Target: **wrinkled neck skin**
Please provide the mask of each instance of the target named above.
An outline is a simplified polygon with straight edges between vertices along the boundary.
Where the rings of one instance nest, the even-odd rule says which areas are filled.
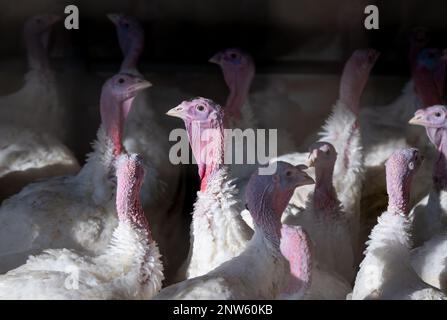
[[[390,212],[401,215],[407,215],[410,209],[410,187],[411,179],[407,177],[389,177],[387,173],[387,177],[386,179],[387,183],[388,203],[388,207],[387,211]]]
[[[199,121],[185,122],[192,150],[198,166],[198,171],[201,182],[200,191],[205,192],[209,183],[212,179],[213,175],[224,165],[224,138],[223,136],[224,132],[222,124],[217,120],[199,122]]]
[[[25,45],[26,45],[28,61],[30,69],[34,70],[45,71],[49,71],[49,60],[47,55],[47,51],[45,47],[43,38],[45,37],[45,34],[39,36],[31,34],[27,34],[25,31]]]
[[[237,121],[242,120],[242,109],[247,99],[249,93],[252,77],[250,76],[241,75],[235,72],[228,73],[224,73],[225,80],[230,91],[225,106],[226,122],[228,123],[228,117],[233,118]]]
[[[434,186],[437,191],[447,190],[447,129],[443,128],[439,129],[433,128],[427,128],[426,130],[430,140],[436,147],[439,153],[439,156],[434,166],[433,176],[433,180]]]
[[[146,232],[148,236],[148,240],[152,241],[150,229],[149,224],[144,214],[141,203],[140,198],[139,191],[141,187],[132,186],[132,182],[124,184],[118,182],[117,189],[116,203],[118,218],[120,223],[128,224],[129,225],[137,230],[142,230]],[[141,185],[141,182],[135,182],[138,183]]]
[[[317,165],[315,169],[315,186],[313,198],[313,206],[316,210],[325,212],[329,213],[333,212],[339,207],[339,203],[335,189],[333,185],[333,166],[330,168],[322,168]]]
[[[101,116],[106,132],[108,136],[112,141],[114,146],[114,155],[116,156],[120,154],[125,150],[122,144],[122,139],[124,127],[124,123],[131,108],[132,104],[134,98],[130,98],[124,101],[120,102],[106,94],[101,95]]]
[[[281,216],[285,209],[293,193],[293,190],[288,193],[283,193],[279,196],[274,197],[269,190],[273,187],[269,185],[260,196],[258,203],[255,206],[250,212],[256,227],[255,231],[263,236],[275,251],[280,252],[281,224]]]

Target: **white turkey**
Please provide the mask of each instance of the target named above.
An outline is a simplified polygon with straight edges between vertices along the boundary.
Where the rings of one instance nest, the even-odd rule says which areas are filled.
[[[424,126],[426,129],[427,135],[431,143],[435,146],[437,155],[432,168],[432,187],[428,195],[421,200],[414,208],[412,214],[414,221],[414,240],[416,247],[428,240],[447,226],[447,177],[445,173],[447,166],[446,156],[447,150],[446,144],[447,140],[445,123],[447,118],[447,110],[445,106],[440,105],[436,105],[425,109],[421,109],[416,112],[414,117],[408,121],[410,124]]]
[[[205,98],[197,98],[183,102],[178,106],[168,111],[168,115],[180,118],[184,121],[192,151],[197,163],[201,182],[200,190],[197,194],[197,198],[192,215],[192,223],[190,233],[191,240],[189,254],[179,275],[179,280],[200,276],[205,274],[227,261],[240,254],[245,248],[253,233],[240,216],[241,205],[237,198],[238,191],[233,182],[224,161],[224,145],[223,112],[220,106]]]
[[[228,86],[229,92],[224,108],[225,112],[225,116],[224,123],[227,128],[236,129],[232,131],[234,137],[234,141],[242,141],[251,134],[244,135],[244,130],[249,129],[255,130],[259,128],[259,124],[256,118],[249,94],[250,89],[255,73],[255,65],[253,59],[250,54],[240,49],[235,48],[231,48],[216,53],[209,61],[218,64],[222,71],[226,85]],[[244,188],[253,171],[256,169],[256,165],[261,159],[254,158],[255,152],[254,144],[248,141],[246,146],[240,145],[236,145],[232,149],[233,158],[230,166],[233,177],[237,177],[236,183],[241,192],[242,198],[244,194]],[[295,146],[287,132],[277,129],[276,153],[272,156],[295,150]],[[277,105],[268,105],[267,102],[271,100],[264,96],[259,107],[275,109],[280,107]],[[280,99],[276,98],[274,103],[281,103]],[[272,149],[268,152],[272,155]],[[249,159],[255,160],[249,163]]]
[[[361,264],[356,279],[351,298],[356,300],[361,299],[401,299],[422,300],[445,299],[444,295],[438,290],[422,281],[410,265],[411,235],[411,222],[408,216],[410,209],[410,189],[415,172],[419,169],[422,159],[417,149],[401,149],[394,152],[386,163],[386,178],[388,197],[388,209],[379,217],[376,225],[372,230],[368,240],[364,258]]]
[[[275,173],[271,174],[264,174],[259,170],[252,175],[247,186],[246,193],[247,205],[255,224],[255,233],[243,252],[205,275],[184,281],[163,289],[155,298],[161,299],[273,299],[279,296],[289,282],[291,271],[287,259],[282,255],[280,247],[281,235],[281,216],[291,197],[295,188],[305,184],[313,183],[312,179],[300,168],[284,162],[278,162]]]
[[[360,99],[369,77],[370,72],[380,53],[370,49],[365,50],[356,50],[346,63],[340,82],[340,96],[322,130],[319,141],[329,142],[334,146],[338,156],[335,163],[333,183],[340,202],[349,221],[352,241],[355,245],[359,237],[360,219],[360,199],[363,175],[363,156],[360,129],[358,122],[358,117],[360,110]],[[286,211],[285,217],[289,215],[299,215],[299,208],[305,207],[308,196],[313,189],[309,187],[297,189],[291,200],[291,205],[297,209]],[[293,164],[303,163],[307,160],[308,153],[293,153],[278,157],[278,160],[289,162]],[[308,170],[312,177],[316,176],[314,170]]]
[[[333,177],[334,167],[337,157],[337,153],[334,147],[330,144],[326,142],[317,142],[310,148],[310,152],[308,164],[315,169],[315,186],[313,191],[310,195],[305,208],[297,216],[289,215],[282,222],[291,225],[301,226],[307,231],[315,246],[314,256],[319,265],[332,273],[337,274],[349,284],[354,280],[355,274],[354,253],[353,242],[351,238],[350,225],[339,199],[333,184]]]
[[[410,121],[411,124],[424,126],[431,142],[436,148],[437,157],[432,170],[433,184],[429,194],[420,201],[414,208],[411,213],[413,221],[414,242],[416,247],[413,251],[412,256],[412,265],[424,281],[434,286],[443,290],[447,290],[447,195],[447,160],[447,125],[447,111],[446,106],[436,105],[425,109],[418,110]]]
[[[42,254],[35,256],[30,256],[25,264],[0,276],[0,299],[151,299],[161,288],[161,283],[163,279],[163,270],[157,245],[151,234],[151,229],[140,202],[140,191],[144,176],[144,170],[140,159],[136,154],[129,155],[123,154],[118,158],[116,171],[117,181],[116,211],[109,213],[118,216],[118,225],[114,229],[109,245],[101,255],[93,256],[67,249],[47,249]]]
[[[430,172],[436,156],[429,145],[427,140],[420,129],[406,125],[407,121],[418,108],[442,103],[442,94],[446,69],[446,61],[440,50],[427,48],[419,52],[414,59],[412,67],[412,80],[407,84],[406,88],[399,98],[389,105],[384,107],[367,108],[361,115],[362,134],[365,150],[365,180],[364,191],[362,197],[363,206],[368,216],[379,208],[383,207],[386,203],[384,179],[385,175],[383,165],[394,150],[411,146],[417,146],[427,157],[418,174],[418,183],[414,187],[414,191],[412,195],[412,203],[419,201],[428,191],[431,185]]]
[[[19,193],[4,201],[0,209],[0,272],[4,272],[24,263],[27,256],[48,248],[64,248],[84,250],[88,252],[97,253],[105,249],[116,226],[117,220],[114,211],[115,183],[114,165],[116,157],[125,152],[122,142],[124,124],[134,98],[139,91],[148,87],[150,83],[138,77],[126,74],[117,74],[108,80],[103,87],[100,104],[102,123],[98,131],[98,137],[93,146],[94,150],[89,156],[86,163],[77,175],[56,177],[30,184]]]
[[[60,138],[65,139],[66,119],[66,110],[59,97],[55,75],[51,68],[47,52],[48,40],[53,24],[60,20],[60,17],[53,15],[37,15],[27,20],[24,27],[24,37],[28,58],[29,70],[25,76],[25,82],[21,90],[0,98],[0,201],[21,190],[27,184],[38,179],[67,174],[75,174],[79,169],[78,162],[70,150],[59,141]]]
[[[187,244],[188,238],[187,228],[188,223],[183,214],[184,183],[182,179],[182,167],[178,165],[173,165],[170,159],[170,149],[169,134],[160,124],[159,116],[153,108],[152,95],[145,91],[138,94],[134,101],[125,126],[123,144],[128,152],[141,154],[144,163],[154,169],[145,178],[142,189],[142,202],[145,212],[152,212],[151,218],[154,236],[158,241],[165,267],[165,275],[169,283],[185,258],[188,249],[186,245],[182,247],[180,244]],[[136,18],[122,14],[108,14],[109,19],[116,25],[119,42],[124,58],[120,68],[120,72],[142,77],[137,68],[138,61],[144,46],[144,30]]]

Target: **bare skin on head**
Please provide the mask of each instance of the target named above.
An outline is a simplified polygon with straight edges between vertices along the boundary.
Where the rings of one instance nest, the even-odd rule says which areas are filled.
[[[199,97],[188,101],[185,101],[176,107],[168,111],[167,115],[180,118],[184,121],[193,153],[197,162],[199,170],[199,174],[201,181],[201,191],[205,191],[210,177],[224,164],[224,145],[223,112],[220,106],[208,99]]]
[[[217,64],[221,67],[224,77],[224,79],[229,89],[230,93],[227,99],[225,107],[225,112],[226,116],[238,120],[242,120],[242,115],[241,110],[247,98],[249,91],[255,72],[255,66],[252,57],[247,53],[240,49],[232,48],[219,52],[212,57],[209,61],[213,63]]]
[[[410,209],[410,191],[412,179],[419,168],[423,160],[423,157],[416,148],[411,148],[409,149],[403,149],[395,151],[386,162],[386,179],[388,198],[388,212],[393,212],[399,214],[408,214]]]
[[[439,153],[439,156],[435,164],[433,175],[434,185],[437,190],[447,190],[447,108],[442,105],[436,105],[424,109],[420,109],[415,112],[415,116],[409,120],[409,124],[424,126],[431,143],[435,146]]]
[[[133,100],[137,94],[140,91],[151,86],[151,83],[139,77],[128,74],[118,74],[107,80],[103,86],[100,103],[101,118],[105,127],[107,134],[113,142],[115,150],[114,151],[115,155],[119,154],[123,151],[122,138],[124,127],[124,123],[132,105]]]
[[[376,50],[370,49],[366,49],[364,50],[356,50],[345,65],[341,79],[339,96],[341,102],[348,106],[355,115],[359,116],[360,99],[369,77],[370,72],[380,54]]]

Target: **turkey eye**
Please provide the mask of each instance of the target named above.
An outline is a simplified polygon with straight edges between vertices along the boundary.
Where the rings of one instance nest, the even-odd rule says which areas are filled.
[[[123,83],[126,81],[122,78],[121,77],[118,81],[118,83],[122,84]]]
[[[441,115],[441,113],[440,112],[436,112],[435,115],[436,117],[440,117]]]
[[[196,110],[203,111],[205,110],[205,107],[202,105],[198,105],[196,108],[198,109]]]

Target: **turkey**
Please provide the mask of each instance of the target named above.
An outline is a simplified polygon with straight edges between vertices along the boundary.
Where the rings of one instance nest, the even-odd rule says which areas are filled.
[[[331,144],[324,142],[317,142],[311,148],[308,164],[315,169],[315,184],[314,191],[310,195],[305,209],[298,216],[289,215],[283,221],[284,224],[301,226],[307,231],[315,246],[315,260],[322,266],[333,273],[337,274],[349,283],[353,281],[355,276],[354,253],[353,245],[351,237],[349,221],[346,216],[339,200],[333,184],[333,175],[334,167],[337,157],[337,153],[335,149]]]
[[[414,208],[411,214],[414,225],[414,240],[415,246],[418,246],[446,227],[447,211],[447,199],[446,195],[447,181],[445,172],[446,168],[446,156],[447,148],[443,145],[447,142],[444,141],[445,131],[445,124],[447,116],[447,110],[445,106],[437,105],[428,108],[418,110],[413,118],[409,120],[410,124],[422,126],[426,128],[427,135],[431,143],[435,146],[437,153],[437,157],[432,170],[433,183],[432,188],[428,195],[419,202]]]
[[[424,281],[434,286],[443,290],[447,290],[447,270],[446,266],[447,256],[447,199],[446,194],[447,186],[446,163],[447,149],[445,145],[447,140],[447,133],[446,129],[447,117],[447,107],[440,105],[436,105],[425,109],[421,109],[416,112],[414,117],[410,120],[410,124],[424,126],[431,143],[436,147],[437,157],[432,170],[433,184],[431,190],[428,195],[421,200],[414,208],[410,214],[413,220],[414,238],[414,243],[417,248],[413,250],[412,257],[412,264],[414,268]]]
[[[238,192],[224,163],[223,114],[221,107],[210,100],[201,97],[183,102],[178,106],[168,111],[167,115],[177,117],[184,121],[187,133],[193,154],[197,162],[201,184],[192,214],[191,237],[189,256],[178,276],[179,280],[187,279],[200,276],[205,274],[241,253],[252,236],[252,230],[245,224],[240,215],[241,206],[236,197]]]
[[[90,256],[67,249],[48,249],[38,256],[31,256],[25,264],[0,276],[0,299],[151,299],[161,288],[161,283],[163,279],[163,270],[157,245],[152,237],[150,227],[141,206],[140,199],[140,191],[144,175],[144,170],[140,159],[136,154],[129,155],[123,154],[118,158],[116,171],[117,183],[116,212],[110,213],[118,216],[118,225],[114,230],[109,245],[102,254],[95,256]]]
[[[153,169],[145,178],[142,189],[142,202],[145,212],[154,213],[151,217],[153,233],[159,244],[165,267],[165,275],[169,283],[178,270],[188,251],[187,244],[188,238],[187,227],[188,223],[183,214],[184,183],[182,179],[182,167],[178,165],[173,165],[169,158],[170,152],[169,134],[160,125],[159,116],[152,107],[152,96],[145,91],[138,94],[134,102],[125,125],[123,144],[128,152],[141,154],[145,163]],[[124,59],[121,65],[120,72],[142,77],[137,68],[137,64],[144,47],[144,32],[139,22],[136,18],[122,14],[108,14],[109,18],[116,27],[120,46],[124,55]],[[185,244],[184,248],[179,244]]]
[[[124,123],[136,94],[151,84],[138,77],[126,74],[117,74],[108,80],[103,87],[100,104],[102,123],[98,132],[98,137],[93,146],[94,150],[89,156],[86,163],[77,175],[57,177],[30,184],[19,193],[4,201],[0,209],[0,272],[4,272],[23,264],[28,256],[50,247],[83,250],[96,254],[106,248],[117,222],[116,216],[113,212],[115,191],[114,166],[116,157],[125,151],[121,141]]]
[[[249,95],[250,88],[255,74],[255,65],[253,59],[250,54],[240,49],[235,48],[231,48],[216,53],[209,61],[218,64],[222,71],[226,85],[228,86],[229,92],[225,106],[225,117],[224,121],[227,128],[244,130],[249,129],[258,129],[259,125],[255,115]],[[256,153],[249,142],[246,147],[237,145],[232,150],[233,157],[230,167],[233,176],[237,178],[236,184],[241,191],[241,195],[244,195],[244,188],[253,171],[256,169],[256,164],[261,159],[254,159],[253,163],[248,160]],[[277,134],[277,147],[276,154],[295,150],[295,146],[287,132],[280,130]],[[234,141],[243,141],[245,134],[241,131],[233,130]],[[262,108],[278,108],[277,104],[273,106],[266,105],[268,99],[262,99]],[[273,153],[270,149],[269,154]],[[276,97],[275,101],[279,101]]]
[[[420,200],[429,190],[431,184],[430,173],[435,156],[420,129],[407,126],[407,121],[411,116],[421,105],[425,107],[442,102],[442,96],[446,67],[445,58],[438,49],[425,49],[416,55],[412,73],[414,79],[409,82],[403,94],[391,104],[385,107],[368,108],[361,116],[362,134],[365,150],[365,180],[364,191],[362,197],[362,208],[366,216],[372,216],[379,208],[383,208],[386,204],[383,164],[396,148],[405,148],[409,146],[416,146],[427,156],[418,174],[417,180],[411,200],[413,204]]]
[[[249,180],[246,191],[247,205],[255,224],[255,233],[243,252],[205,275],[184,281],[163,289],[154,299],[222,299],[226,300],[233,299],[273,299],[279,296],[289,282],[291,274],[289,263],[281,253],[280,243],[281,237],[281,216],[291,197],[295,188],[304,185],[314,182],[301,168],[284,162],[278,162],[275,174],[261,174],[260,170],[255,172]]]
[[[27,20],[24,29],[24,36],[28,56],[29,70],[25,76],[25,83],[19,91],[0,98],[0,171],[0,201],[16,193],[29,183],[38,179],[67,174],[75,174],[79,169],[78,162],[72,153],[58,138],[65,138],[66,118],[66,111],[59,98],[54,72],[50,67],[47,50],[49,34],[54,23],[60,20],[60,17],[53,15],[37,15]]]
[[[255,65],[253,59],[250,54],[240,49],[234,48],[230,48],[216,53],[209,61],[220,66],[223,74],[226,85],[228,86],[229,92],[225,106],[225,122],[227,127],[244,129],[251,128],[257,128],[258,125],[254,115],[254,112],[248,100],[250,87],[255,74]]]
[[[338,155],[335,163],[333,183],[340,202],[343,206],[346,217],[350,224],[351,236],[353,243],[358,243],[360,222],[360,197],[363,175],[363,157],[360,130],[358,123],[358,117],[360,110],[360,99],[372,68],[379,55],[375,50],[368,49],[364,50],[356,50],[347,62],[343,71],[340,83],[340,96],[322,130],[320,141],[330,142],[334,147]],[[299,208],[305,207],[308,196],[313,189],[309,187],[297,189],[290,202],[297,210],[287,210],[285,215],[299,215]],[[289,162],[293,164],[304,163],[307,158],[307,153],[293,153],[278,157],[278,160]],[[309,174],[314,177],[314,171],[310,169]],[[360,248],[354,248],[355,252]]]
[[[378,218],[378,222],[371,232],[363,260],[356,278],[351,298],[355,300],[370,299],[405,299],[418,300],[445,299],[444,295],[438,290],[423,282],[412,268],[410,264],[411,234],[411,222],[408,216],[410,209],[410,189],[413,178],[421,163],[422,159],[417,149],[399,149],[393,153],[386,163],[386,178],[388,197],[388,209]]]

